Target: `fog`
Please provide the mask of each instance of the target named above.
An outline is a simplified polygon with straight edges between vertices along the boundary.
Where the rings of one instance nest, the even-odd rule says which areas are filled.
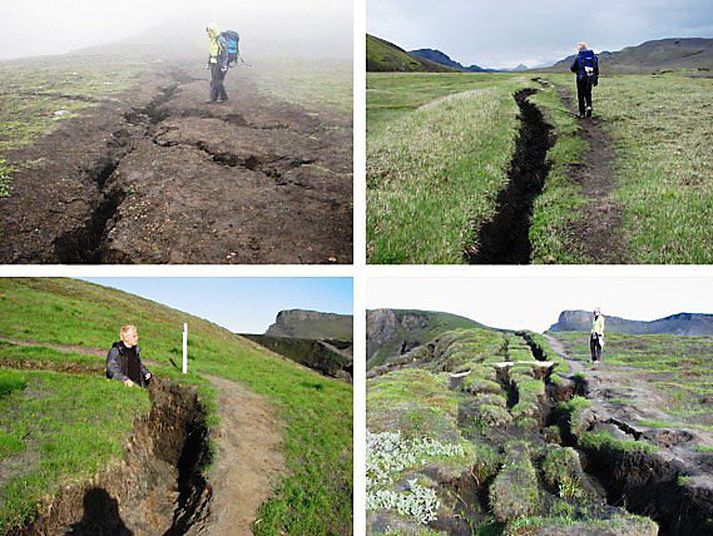
[[[71,52],[114,42],[112,49],[119,53],[130,44],[163,44],[188,56],[206,53],[207,46],[205,28],[208,23],[216,23],[221,30],[232,29],[241,34],[241,51],[245,57],[351,58],[353,33],[353,0],[243,0],[239,1],[193,0],[120,0],[116,1],[58,0],[3,0],[0,4],[0,60]]]

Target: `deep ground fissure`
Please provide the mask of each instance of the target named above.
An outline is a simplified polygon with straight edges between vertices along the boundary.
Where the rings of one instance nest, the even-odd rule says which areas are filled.
[[[162,380],[150,388],[151,414],[136,421],[132,435],[125,449],[124,461],[118,466],[102,472],[89,483],[64,488],[34,521],[26,525],[18,534],[40,534],[109,535],[137,533],[170,536],[198,533],[205,526],[211,501],[211,490],[202,473],[203,468],[210,462],[211,454],[208,444],[208,429],[206,423],[206,412],[193,389]]]
[[[472,264],[526,264],[531,262],[532,246],[529,239],[529,232],[534,201],[542,191],[549,169],[549,165],[546,160],[547,152],[553,143],[550,135],[552,127],[546,123],[542,113],[528,98],[538,91],[532,87],[517,91],[513,96],[520,109],[520,118],[521,122],[514,155],[509,168],[507,185],[498,195],[496,200],[497,212],[493,219],[481,225],[477,232],[477,250],[472,253],[466,253],[466,260]]]

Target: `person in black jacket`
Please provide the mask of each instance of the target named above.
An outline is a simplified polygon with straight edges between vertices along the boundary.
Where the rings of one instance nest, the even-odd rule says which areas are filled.
[[[592,87],[598,85],[599,69],[598,58],[585,42],[581,42],[577,44],[578,54],[570,68],[571,71],[577,75],[577,91],[580,117],[592,117],[593,108],[592,103]]]
[[[107,378],[119,380],[129,387],[133,387],[134,383],[146,388],[152,376],[151,372],[142,364],[140,357],[140,348],[137,344],[139,339],[136,327],[132,325],[124,325],[120,331],[120,341],[114,342],[107,356],[106,371]]]

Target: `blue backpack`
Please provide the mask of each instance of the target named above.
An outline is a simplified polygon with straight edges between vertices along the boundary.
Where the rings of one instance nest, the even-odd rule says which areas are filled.
[[[580,51],[578,56],[579,72],[579,77],[583,79],[584,78],[588,78],[593,79],[595,75],[596,57],[593,51],[588,49]]]
[[[237,32],[231,30],[227,30],[219,34],[225,39],[226,45],[226,49],[228,57],[228,65],[236,62],[238,58],[239,54],[239,44],[240,38]]]

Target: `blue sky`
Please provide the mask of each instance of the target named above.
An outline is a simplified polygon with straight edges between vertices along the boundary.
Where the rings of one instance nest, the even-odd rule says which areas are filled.
[[[263,333],[274,320],[280,310],[297,308],[345,314],[352,314],[353,304],[352,278],[164,278],[81,278],[87,281],[119,289],[163,304],[211,321],[235,332],[244,333]]]
[[[670,37],[713,37],[713,0],[567,0],[443,0],[436,2],[429,0],[367,0],[367,31],[391,41],[408,50],[419,48],[438,48],[465,65],[476,64],[486,67],[513,67],[522,62],[532,67],[544,63],[551,63],[573,53],[577,41],[587,41],[595,51],[608,50],[613,51],[649,40]]]

